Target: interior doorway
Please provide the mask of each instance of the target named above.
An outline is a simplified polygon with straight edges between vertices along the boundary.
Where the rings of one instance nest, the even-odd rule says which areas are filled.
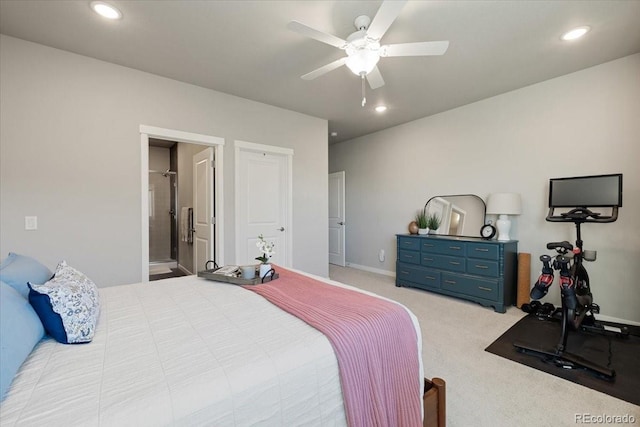
[[[153,157],[154,146],[164,145],[170,149],[176,147],[176,161],[165,170],[159,169],[159,175],[169,179],[175,171],[175,203],[165,213],[175,225],[176,231],[171,233],[177,241],[175,253],[176,267],[182,274],[194,274],[198,271],[193,254],[193,242],[196,241],[191,215],[193,211],[193,187],[194,182],[193,155],[210,148],[217,161],[211,163],[211,172],[210,177],[213,181],[210,187],[212,205],[210,218],[212,225],[212,238],[207,240],[207,253],[214,257],[217,265],[224,265],[224,253],[222,249],[224,216],[222,179],[223,173],[223,158],[224,138],[140,125],[141,141],[141,230],[142,234],[141,277],[142,282],[150,281],[150,272],[158,273],[153,278],[173,277],[165,271],[152,271],[155,266],[171,270],[171,248],[167,264],[159,262],[153,263],[156,253],[152,254],[151,245],[152,236],[150,229],[153,211],[155,207],[152,203],[150,190],[152,186],[156,197],[154,184],[151,180],[155,169],[150,168],[150,152]]]
[[[178,201],[178,181],[177,142],[151,139],[149,143],[149,189],[148,193],[149,207],[149,261],[150,281],[156,276],[168,277],[184,275],[178,267],[178,229],[177,225],[178,215],[177,207]]]
[[[269,261],[285,267],[291,266],[293,233],[292,226],[292,160],[294,153],[292,149],[240,141],[235,141],[235,213],[236,235],[236,265],[255,263],[255,258],[261,255],[256,244],[261,235],[265,241],[275,244],[275,253]]]
[[[342,171],[329,174],[329,213],[328,218],[329,240],[329,263],[345,267],[346,264],[345,237],[345,220],[346,216],[345,197],[345,172]]]

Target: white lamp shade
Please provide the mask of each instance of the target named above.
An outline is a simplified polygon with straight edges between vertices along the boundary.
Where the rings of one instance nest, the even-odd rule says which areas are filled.
[[[348,56],[346,63],[347,67],[356,75],[369,74],[377,64],[380,58],[379,53],[366,49],[361,49]]]
[[[518,215],[522,213],[521,198],[519,193],[494,193],[489,195],[486,213],[489,214],[495,214]]]

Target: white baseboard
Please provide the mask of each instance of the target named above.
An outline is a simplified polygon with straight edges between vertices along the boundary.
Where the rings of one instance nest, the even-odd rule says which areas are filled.
[[[623,324],[628,325],[640,326],[640,322],[623,319],[621,319],[609,316],[598,314],[594,316],[597,320],[609,322],[619,323]]]
[[[187,275],[193,275],[193,273],[189,270],[180,264],[178,264],[177,268],[179,269]]]
[[[371,267],[355,264],[347,262],[345,266],[374,273],[381,274],[387,276],[394,277],[396,276],[395,272],[391,271],[384,270]]]
[[[360,270],[366,271],[392,277],[396,277],[395,271],[383,270],[379,268],[369,267],[365,265],[354,264],[350,262],[346,262],[344,266],[354,268]],[[622,323],[624,325],[629,325],[640,326],[640,322],[637,322],[632,320],[620,319],[616,317],[607,316],[602,314],[597,314],[596,317],[597,320],[602,320],[606,322]]]
[[[375,268],[356,264],[347,262],[344,266],[348,267],[370,272],[392,277],[396,276],[395,272]],[[599,314],[597,314],[595,319],[603,321],[618,323],[629,325],[640,326],[640,322],[623,319],[618,318]]]

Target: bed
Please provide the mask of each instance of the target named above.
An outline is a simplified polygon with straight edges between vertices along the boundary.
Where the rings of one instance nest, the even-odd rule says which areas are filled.
[[[331,343],[324,334],[274,305],[261,296],[233,284],[215,282],[192,276],[99,289],[100,309],[94,336],[88,344],[64,345],[47,336],[37,343],[15,375],[0,406],[0,425],[156,426],[169,425],[244,426],[347,425],[338,361]],[[415,379],[423,384],[419,323],[407,309],[418,341],[419,377]],[[354,289],[345,285],[316,277],[304,275],[336,287]]]

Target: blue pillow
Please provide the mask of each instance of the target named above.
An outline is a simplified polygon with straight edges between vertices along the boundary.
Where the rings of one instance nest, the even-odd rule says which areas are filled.
[[[68,266],[65,261],[60,261],[53,278],[41,285],[29,283],[29,300],[48,334],[61,343],[68,344],[73,344],[90,342],[94,336],[99,314],[99,292],[94,283],[82,273],[72,267]]]
[[[0,263],[0,280],[11,286],[26,299],[28,298],[29,289],[27,285],[28,282],[42,284],[51,278],[53,274],[47,267],[30,257],[13,253],[9,253],[8,257]]]
[[[0,280],[0,399],[3,398],[13,379],[22,364],[34,347],[44,336],[44,330],[42,324],[34,310],[24,298],[14,289]]]

